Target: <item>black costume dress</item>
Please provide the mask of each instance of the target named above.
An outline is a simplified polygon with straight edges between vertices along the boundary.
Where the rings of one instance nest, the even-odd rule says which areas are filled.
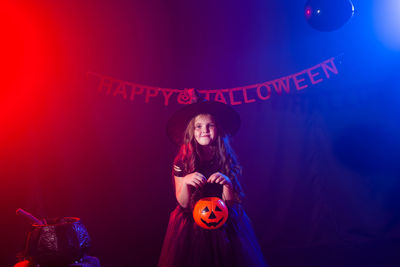
[[[171,214],[158,265],[160,267],[245,267],[266,266],[261,250],[257,241],[249,220],[240,203],[236,203],[228,207],[229,212],[229,216],[225,224],[220,228],[211,230],[203,229],[195,223],[192,216],[192,212],[194,205],[200,198],[212,196],[222,197],[223,186],[219,184],[207,184],[192,193],[190,204],[188,208],[183,208],[179,204]],[[196,170],[208,178],[212,174],[218,171],[218,167],[212,162],[202,162]],[[175,163],[173,174],[178,177],[183,177],[187,174],[180,163]]]

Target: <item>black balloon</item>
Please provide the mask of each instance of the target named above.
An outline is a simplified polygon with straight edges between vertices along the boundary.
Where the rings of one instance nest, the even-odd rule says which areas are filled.
[[[308,0],[305,6],[304,14],[307,21],[312,27],[320,31],[333,31],[338,29],[344,25],[354,14],[354,7],[351,0]]]

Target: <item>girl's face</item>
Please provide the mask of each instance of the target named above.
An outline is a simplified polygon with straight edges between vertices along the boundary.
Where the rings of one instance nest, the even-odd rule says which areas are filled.
[[[196,115],[194,122],[194,136],[197,143],[203,146],[207,146],[211,144],[215,141],[217,133],[217,130],[214,118],[209,114],[201,114],[197,116]]]

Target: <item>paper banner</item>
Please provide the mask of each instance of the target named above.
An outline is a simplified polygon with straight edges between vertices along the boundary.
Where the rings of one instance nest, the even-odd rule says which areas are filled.
[[[335,58],[333,57],[312,67],[290,75],[266,82],[241,87],[222,89],[203,90],[197,89],[201,96],[208,100],[216,101],[231,105],[238,105],[252,103],[258,101],[265,101],[271,98],[273,90],[279,96],[295,91],[303,90],[307,88],[328,80],[334,75],[340,74],[335,64]],[[168,106],[172,100],[179,104],[190,104],[194,95],[194,88],[177,89],[169,88],[164,88],[138,84],[91,72],[86,75],[96,77],[98,81],[97,89],[99,93],[111,96],[123,98],[128,101],[143,101],[146,103],[162,98],[164,106]]]

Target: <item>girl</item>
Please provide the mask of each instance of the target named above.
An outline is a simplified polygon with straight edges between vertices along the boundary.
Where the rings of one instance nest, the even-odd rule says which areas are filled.
[[[180,145],[180,149],[174,161],[173,170],[176,197],[178,204],[175,210],[171,214],[158,266],[163,267],[169,266],[173,267],[236,266],[265,266],[262,254],[247,216],[243,210],[241,204],[243,193],[238,180],[240,168],[235,155],[229,144],[229,137],[238,131],[240,124],[240,117],[230,106],[217,102],[198,102],[186,106],[174,114],[167,124],[167,134],[173,142]],[[193,207],[200,198],[215,196],[224,200],[229,210],[229,217],[225,224],[220,228],[212,230],[203,229],[195,223],[192,214]]]

